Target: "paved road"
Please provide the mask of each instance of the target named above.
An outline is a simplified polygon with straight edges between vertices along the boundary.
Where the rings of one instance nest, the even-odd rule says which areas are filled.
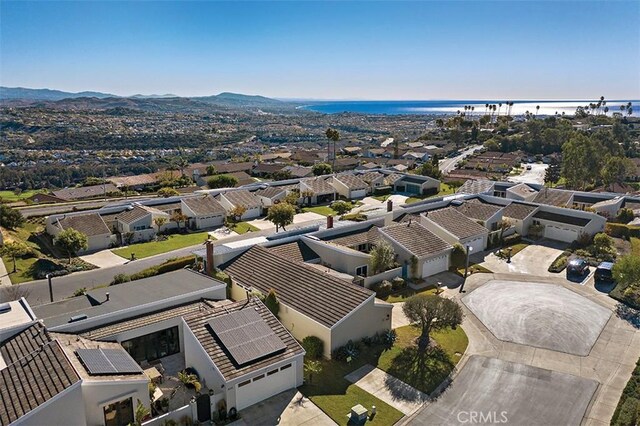
[[[472,146],[463,151],[460,155],[452,158],[447,158],[440,160],[439,165],[440,170],[445,174],[450,172],[455,169],[457,163],[473,153],[474,152],[482,148],[482,145],[475,145],[477,146]]]
[[[508,177],[507,181],[518,183],[527,183],[538,184],[543,185],[546,172],[548,165],[544,164],[532,163],[524,165],[525,169],[523,171],[520,175]],[[531,166],[531,171],[525,168]]]
[[[108,204],[117,204],[120,202],[128,202],[139,201],[152,198],[157,198],[156,194],[155,195],[141,196],[125,198],[112,198],[104,200],[81,201],[72,203],[40,205],[34,206],[18,207],[24,217],[32,217],[45,216],[55,214],[65,213],[74,211],[74,208],[81,210],[93,209],[100,208]]]
[[[122,273],[131,274],[162,263],[169,259],[190,255],[192,251],[203,246],[199,244],[150,257],[136,260],[122,265],[96,269],[53,278],[52,281],[54,300],[60,300],[73,295],[76,290],[84,287],[89,288],[106,284],[112,281],[114,275]],[[19,285],[23,289],[28,291],[27,299],[32,306],[50,302],[47,279],[27,282]],[[230,237],[215,242],[216,245],[245,239],[274,234],[274,228],[261,231],[257,231]],[[297,224],[297,228],[305,227],[318,223],[323,223],[325,219],[320,219]]]

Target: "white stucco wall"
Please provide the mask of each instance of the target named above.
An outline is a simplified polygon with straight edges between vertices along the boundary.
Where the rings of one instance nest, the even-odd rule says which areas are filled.
[[[148,387],[148,379],[145,377],[135,382],[131,381],[103,380],[105,381],[83,381],[82,388],[82,395],[84,402],[84,409],[86,413],[86,425],[104,425],[104,407],[109,404],[126,399],[131,397],[135,416],[135,408],[139,399],[144,406],[150,407]]]
[[[332,350],[344,345],[350,340],[356,342],[365,337],[372,336],[378,332],[383,332],[391,329],[391,322],[393,305],[385,303],[380,304],[376,304],[373,297],[358,309],[354,311],[331,329]]]
[[[71,387],[60,393],[45,403],[14,422],[12,425],[57,426],[80,425],[87,424],[82,393],[81,382],[78,382]]]

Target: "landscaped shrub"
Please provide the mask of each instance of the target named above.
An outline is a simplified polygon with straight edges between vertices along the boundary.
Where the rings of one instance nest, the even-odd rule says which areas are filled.
[[[622,224],[626,224],[633,220],[634,218],[634,213],[632,209],[626,208],[622,208],[618,213],[617,218],[616,216],[616,221]]]
[[[114,276],[112,281],[110,285],[115,285],[120,284],[125,282],[129,282],[131,280],[129,276],[125,274],[121,273]]]
[[[358,343],[354,343],[351,339],[347,344],[334,350],[332,354],[332,358],[338,361],[345,361],[349,362],[357,358],[360,352],[360,348]]]
[[[387,294],[391,292],[393,288],[393,286],[391,282],[387,280],[383,280],[379,285],[379,292],[382,294]]]
[[[389,186],[384,186],[382,187],[376,187],[374,190],[374,195],[384,195],[391,194],[392,192],[392,188]]]
[[[382,334],[382,340],[386,347],[390,348],[395,342],[397,338],[397,336],[396,331],[392,329],[387,331]]]
[[[402,288],[405,287],[405,283],[406,284],[404,279],[400,277],[396,277],[391,281],[392,285],[392,288],[394,291]]]
[[[607,235],[614,237],[623,238],[627,239],[631,237],[640,237],[640,226],[631,226],[623,224],[615,223],[607,223],[605,227],[605,231]]]
[[[195,260],[195,256],[185,256],[187,257],[180,258],[173,260],[168,261],[162,264],[157,267],[157,273],[160,274],[177,270],[193,264]]]
[[[456,268],[460,268],[465,266],[466,256],[466,252],[464,248],[461,244],[455,243],[451,255],[451,262],[452,266]]]
[[[321,339],[316,336],[306,336],[302,341],[302,346],[306,352],[306,356],[312,359],[319,359],[323,356],[324,350],[324,343]]]
[[[515,233],[515,234],[509,236],[504,238],[503,241],[503,247],[506,247],[520,243],[522,240],[522,238],[520,234]]]
[[[549,266],[548,271],[553,273],[557,273],[561,272],[566,268],[568,261],[568,259],[571,253],[565,252],[564,252],[556,258],[553,263]]]

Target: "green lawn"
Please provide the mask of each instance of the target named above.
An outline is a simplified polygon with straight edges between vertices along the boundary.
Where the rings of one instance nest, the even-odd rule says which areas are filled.
[[[386,194],[382,195],[376,195],[371,197],[379,201],[383,202],[387,200],[392,194]]]
[[[404,302],[408,298],[417,294],[436,295],[436,289],[432,288],[424,289],[419,291],[414,289],[407,287],[399,291],[394,292],[385,297],[380,298],[389,303],[395,303]]]
[[[112,250],[113,253],[126,259],[130,259],[133,252],[137,258],[144,258],[182,248],[199,244],[204,242],[209,237],[208,232],[198,232],[200,233],[180,234],[170,235],[167,240],[161,241],[155,241],[131,245],[127,247]]]
[[[477,264],[470,264],[468,270],[468,274],[470,275],[476,273],[492,273],[494,272],[485,267]],[[457,273],[461,276],[464,276],[465,268],[464,266],[457,269]]]
[[[11,257],[3,256],[2,258],[12,284],[17,284],[34,280],[33,272],[35,268],[35,265],[38,260],[37,257],[16,258],[16,273],[13,273],[13,261]]]
[[[0,192],[0,201],[3,202],[9,202],[7,203],[13,202],[20,201],[38,193],[48,192],[44,190],[30,190],[22,192],[18,195],[15,194],[14,191],[4,190]]]
[[[244,234],[248,232],[252,232],[259,231],[259,228],[256,227],[246,222],[237,222],[229,228],[239,234]]]
[[[429,394],[437,388],[453,369],[466,349],[468,341],[464,331],[459,327],[455,330],[448,329],[440,332],[432,333],[432,338],[440,345],[430,349],[424,354],[417,354],[415,341],[419,334],[419,330],[411,325],[396,330],[397,338],[395,345],[390,350],[379,346],[361,348],[359,356],[350,363],[328,360],[322,361],[323,369],[320,374],[315,375],[311,384],[307,383],[300,388],[301,392],[311,400],[337,423],[341,425],[347,425],[347,415],[351,407],[359,403],[368,408],[376,404],[377,413],[374,419],[366,424],[393,425],[404,415],[392,407],[344,379],[344,376],[366,364],[374,365],[383,370]]]
[[[406,204],[409,204],[421,201],[425,199],[439,197],[454,194],[455,192],[454,188],[445,183],[441,183],[440,190],[438,194],[432,195],[415,195],[410,197],[406,200]]]
[[[636,256],[640,256],[640,238],[637,238],[633,237],[630,239],[631,247],[631,254],[635,255]]]
[[[325,216],[338,216],[337,212],[333,210],[330,206],[315,206],[313,207],[306,207],[302,208],[302,212],[306,213],[307,212],[311,212],[319,214]]]
[[[520,242],[507,247],[502,248],[501,250],[505,258],[508,257],[508,249],[511,249],[511,257],[515,256],[515,255],[521,251],[529,245],[529,243],[524,242]],[[497,254],[500,255],[500,253]]]

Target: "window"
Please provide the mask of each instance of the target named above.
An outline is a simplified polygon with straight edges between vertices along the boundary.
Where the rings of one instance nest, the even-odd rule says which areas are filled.
[[[242,382],[238,384],[238,387],[242,387],[247,385],[251,383],[251,380],[247,380],[247,381]]]
[[[104,418],[105,426],[114,426],[127,425],[133,423],[134,419],[133,414],[133,410],[132,397],[127,399],[109,404],[104,407]]]
[[[368,266],[366,265],[362,265],[364,266],[357,267],[355,272],[356,276],[362,276],[366,277],[367,276],[367,272]]]
[[[170,355],[175,354],[180,352],[179,335],[178,326],[170,328],[121,342],[124,349],[139,363],[145,360],[152,361]]]
[[[274,374],[278,373],[278,371],[280,370],[277,369],[267,372],[267,376],[270,376]]]
[[[287,369],[291,367],[291,364],[287,364],[287,365],[281,367],[280,370],[281,371]]]
[[[260,380],[264,378],[266,376],[263,374],[254,378],[253,379],[254,382]]]

